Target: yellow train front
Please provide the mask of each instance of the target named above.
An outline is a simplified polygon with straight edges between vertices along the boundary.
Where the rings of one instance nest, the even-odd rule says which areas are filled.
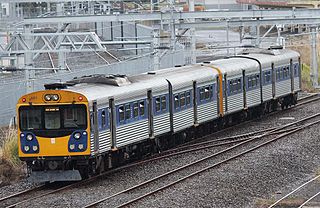
[[[21,160],[26,161],[28,167],[28,171],[30,175],[29,179],[34,182],[49,181],[65,181],[80,180],[87,171],[88,164],[87,163],[90,156],[90,120],[88,108],[88,100],[81,94],[64,90],[44,90],[25,95],[19,99],[17,106],[18,128],[18,136],[19,156]]]

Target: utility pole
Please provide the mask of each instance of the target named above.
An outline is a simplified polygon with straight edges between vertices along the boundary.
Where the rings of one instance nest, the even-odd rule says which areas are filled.
[[[191,45],[190,49],[191,53],[190,55],[191,60],[191,64],[196,64],[196,43],[195,32],[195,28],[190,28],[190,32],[189,33],[191,40]],[[194,4],[194,0],[189,0],[189,12],[194,12],[195,10]],[[193,19],[189,20],[192,22],[195,22],[195,20]]]
[[[155,71],[160,69],[160,53],[159,49],[160,45],[160,30],[158,29],[153,29],[153,45],[152,43],[153,51],[154,54],[153,55],[154,60],[153,63],[153,68],[151,65],[150,69],[152,70],[156,70]]]
[[[312,82],[314,88],[318,88],[318,65],[317,58],[318,60],[317,49],[317,40],[318,30],[316,26],[312,26],[311,29],[311,42],[312,40],[311,47],[312,45],[311,49],[312,53],[311,54],[311,62],[312,70],[309,72],[312,74],[310,74]]]
[[[33,92],[34,91],[34,87],[35,71],[33,68],[34,63],[33,62],[33,55],[32,51],[33,47],[33,37],[31,36],[32,30],[32,25],[25,25],[24,27],[24,31],[26,35],[25,38],[25,42],[28,47],[29,47],[25,53],[24,59],[25,65],[25,70],[26,88],[26,92],[29,93]]]

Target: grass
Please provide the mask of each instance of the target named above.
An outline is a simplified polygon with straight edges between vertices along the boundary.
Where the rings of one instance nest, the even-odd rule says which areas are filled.
[[[310,76],[310,67],[306,64],[302,64],[301,79],[302,77],[302,90],[310,92],[314,91],[314,89],[312,85],[312,82]]]
[[[16,129],[12,128],[8,128],[1,130],[1,135],[0,139],[2,140],[2,144],[0,147],[0,186],[6,185],[13,181],[14,181],[20,178],[23,174],[23,164],[20,160],[18,156],[18,152],[17,133]]]
[[[310,66],[309,66],[306,64],[302,64],[302,69],[301,73],[302,81],[302,89],[303,91],[312,92],[317,92],[318,90],[313,87],[312,84],[311,78],[310,75]],[[318,77],[318,81],[320,84],[320,80]]]

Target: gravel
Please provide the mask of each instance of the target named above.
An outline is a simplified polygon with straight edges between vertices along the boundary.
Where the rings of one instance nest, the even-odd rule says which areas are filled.
[[[228,163],[212,169],[143,200],[137,202],[133,207],[259,207],[267,207],[266,204],[285,195],[298,186],[313,177],[320,169],[319,141],[320,125],[316,125],[308,129],[299,132],[266,146]],[[196,153],[191,153],[180,155],[131,168],[109,175],[102,180],[96,181],[90,184],[38,199],[28,203],[28,206],[37,207],[72,207],[84,205],[130,187],[140,182],[147,180],[205,156],[221,150],[221,147],[208,150],[202,150]],[[235,127],[228,131],[218,134],[215,138],[235,135],[289,123],[317,112],[320,102],[315,102],[287,111],[283,111],[269,117],[241,126]],[[24,189],[32,185],[22,181],[13,185],[0,188],[0,196],[5,196],[15,191]],[[133,193],[117,197],[101,205],[101,207],[114,207],[137,195]]]

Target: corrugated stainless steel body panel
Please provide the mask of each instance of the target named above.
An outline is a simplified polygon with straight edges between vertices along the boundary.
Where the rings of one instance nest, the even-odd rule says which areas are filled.
[[[154,117],[154,132],[155,136],[160,135],[165,133],[170,132],[170,114],[168,113],[164,113],[166,114],[156,115]]]
[[[188,109],[177,112],[174,112],[173,117],[173,127],[175,132],[189,127],[193,125],[194,123],[193,112],[193,108],[188,108]]]
[[[291,93],[291,81],[289,78],[288,80],[284,80],[279,82],[276,82],[276,97],[280,97]]]
[[[99,153],[103,153],[108,151],[111,150],[111,145],[110,130],[107,130],[99,132]],[[95,154],[94,149],[94,138],[92,133],[90,140],[90,145],[91,155],[93,155]]]
[[[144,140],[149,138],[148,120],[141,120],[143,121],[138,121],[136,122],[124,125],[118,126],[116,130],[116,145],[117,147],[121,147],[126,145],[132,143]]]
[[[229,114],[233,112],[243,110],[244,106],[243,108],[243,94],[241,93],[238,94],[229,96],[228,97],[227,99],[228,111],[227,113]]]
[[[95,150],[94,143],[94,136],[95,135],[91,134],[90,139],[90,147],[91,155],[95,155],[95,151],[93,150]]]
[[[268,84],[270,85],[264,85],[263,88],[263,101],[267,101],[272,99],[273,98],[272,95],[272,84]]]
[[[246,92],[247,106],[250,107],[255,106],[261,104],[261,101],[260,88],[252,90]]]
[[[218,117],[217,101],[213,100],[215,101],[213,101],[200,105],[197,106],[198,116],[198,122],[201,123],[211,120],[212,120]]]
[[[299,87],[300,83],[299,85],[300,81],[300,78],[299,77],[295,77],[294,80],[294,90],[295,92],[300,90],[300,85]]]

